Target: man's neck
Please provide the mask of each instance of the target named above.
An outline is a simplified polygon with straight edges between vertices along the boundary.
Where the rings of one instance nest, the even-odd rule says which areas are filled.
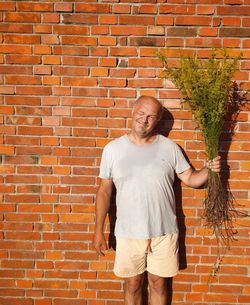
[[[153,143],[155,140],[157,136],[157,134],[155,133],[153,133],[144,137],[138,135],[132,131],[129,134],[128,132],[128,137],[132,143],[136,144],[137,145],[141,146]]]

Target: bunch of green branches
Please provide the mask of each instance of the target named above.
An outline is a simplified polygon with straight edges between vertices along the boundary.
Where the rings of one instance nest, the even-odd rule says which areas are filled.
[[[190,57],[181,57],[178,66],[169,66],[168,59],[163,53],[157,53],[164,66],[163,77],[171,80],[182,94],[184,101],[188,103],[196,121],[202,133],[205,144],[207,154],[210,161],[218,155],[220,137],[225,120],[226,115],[230,108],[230,97],[232,90],[232,78],[237,68],[237,63],[240,58],[230,58],[225,49],[222,55],[218,56],[218,51],[213,50],[208,59],[201,59],[196,56]],[[232,222],[237,213],[234,207],[234,199],[224,189],[222,184],[220,175],[209,170],[206,196],[204,202],[204,216],[207,227],[212,228],[217,240],[217,245],[222,244],[228,247],[234,238],[235,233]],[[219,256],[218,260],[222,259]]]
[[[206,60],[195,57],[182,57],[180,60],[180,67],[169,67],[167,57],[160,53],[160,58],[164,64],[164,78],[168,78],[172,80],[176,86],[181,92],[184,98],[189,104],[200,129],[201,129],[207,149],[208,158],[212,159],[217,156],[219,139],[225,119],[228,108],[229,97],[232,87],[232,82],[231,80],[234,73],[236,71],[238,58],[230,59],[226,52],[221,60],[216,59],[216,51],[213,52],[210,57]]]

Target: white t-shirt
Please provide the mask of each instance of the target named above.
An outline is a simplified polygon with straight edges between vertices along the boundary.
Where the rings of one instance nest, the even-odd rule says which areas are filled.
[[[186,160],[178,145],[169,139],[159,134],[153,143],[142,146],[136,145],[130,141],[127,135],[123,136],[114,140],[105,146],[102,157],[99,177],[105,179],[112,179],[116,187],[117,192],[116,196],[117,214],[117,218],[115,226],[115,235],[120,237],[146,239],[157,237],[167,234],[178,232],[176,217],[175,198],[173,188],[175,173],[180,173],[191,167]]]

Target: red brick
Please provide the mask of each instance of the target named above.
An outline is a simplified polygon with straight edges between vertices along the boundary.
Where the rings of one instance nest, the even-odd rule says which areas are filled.
[[[72,12],[73,8],[73,3],[55,3],[55,11],[66,12]]]
[[[148,16],[119,16],[119,22],[120,24],[133,25],[143,25],[145,24],[150,25],[154,25],[154,17]]]
[[[171,16],[156,16],[156,25],[164,25],[162,26],[169,25],[173,25],[174,23],[174,18]]]
[[[89,58],[85,59],[81,57],[64,57],[63,63],[64,65],[81,66],[97,66],[98,60],[95,58]]]
[[[62,44],[71,45],[97,45],[97,39],[95,37],[77,36],[62,36]]]
[[[201,28],[199,32],[199,35],[202,36],[211,36],[216,37],[217,35],[217,29],[215,28]]]
[[[221,45],[221,40],[217,38],[187,38],[186,42],[187,46],[196,47],[200,47],[205,45],[210,46],[216,47],[219,48],[223,45]]]
[[[172,27],[167,29],[167,37],[172,36],[189,37],[196,37],[197,33],[197,29],[196,28],[180,27]]]
[[[5,35],[5,42],[11,44],[40,44],[41,40],[41,37],[37,35]]]
[[[22,13],[16,12],[13,12],[9,13],[5,13],[5,16],[4,21],[9,22],[14,22],[37,23],[41,22],[41,15],[37,13],[26,13],[28,12]]]
[[[111,5],[107,4],[85,4],[77,3],[75,6],[75,8],[76,12],[93,13],[109,13],[111,10]]]
[[[200,15],[214,15],[216,10],[216,6],[198,6],[197,9],[197,14]]]
[[[162,87],[162,80],[158,79],[142,79],[140,80],[132,80],[128,82],[129,87],[133,87],[131,88],[138,87],[145,87],[149,88],[152,87],[156,88],[158,87]]]
[[[15,11],[15,3],[14,3],[10,1],[3,1],[5,2],[0,3],[0,11]]]
[[[141,36],[146,35],[146,28],[142,26],[133,27],[129,26],[112,26],[111,29],[111,35],[118,35],[118,36],[122,35],[126,36],[130,35]],[[143,18],[145,17],[140,17]]]
[[[99,43],[102,47],[102,45],[108,46],[109,45],[113,46],[116,45],[116,39],[115,37],[105,36],[103,37],[102,35],[99,39]]]
[[[172,14],[181,15],[179,14],[188,15],[194,15],[195,13],[195,9],[194,5],[178,5],[166,4],[162,4],[164,5],[160,5],[160,11],[159,9],[160,14]]]
[[[52,53],[51,48],[52,47],[44,45],[40,45],[36,46],[35,44],[34,49],[34,54],[45,54],[47,55]]]
[[[55,65],[60,64],[61,60],[60,56],[46,55],[48,56],[44,56],[43,59],[43,64],[46,64],[44,65],[48,64]]]
[[[126,89],[110,89],[110,95],[111,97],[128,98],[135,98],[136,96],[136,90]]]
[[[52,34],[52,27],[51,25],[47,25],[43,24],[42,25],[38,24],[36,25],[35,26],[35,33],[50,34]]]
[[[32,129],[27,127],[21,127],[21,125],[18,129],[18,134],[26,135],[24,134],[31,135],[52,135],[52,130],[53,132],[52,128],[46,127],[33,127]]]
[[[240,46],[240,39],[223,39],[223,47],[228,48],[239,48]]]
[[[41,84],[41,78],[38,76],[5,76],[6,84],[16,84],[20,85],[25,84],[33,85],[37,85]]]
[[[211,17],[203,16],[197,17],[199,16],[188,17],[184,18],[184,17],[177,16],[175,21],[177,26],[184,25],[189,26],[191,25],[210,26],[212,21]]]
[[[30,65],[36,64],[40,64],[41,62],[41,57],[39,56],[19,55],[7,55],[6,58],[6,62],[10,64],[32,64]]]
[[[222,18],[222,22],[223,26],[240,26],[241,24],[241,18],[239,17],[235,17],[236,16],[232,17],[224,17]]]
[[[72,77],[63,77],[62,84],[66,86],[79,86],[88,87],[97,86],[97,80],[93,78],[92,79],[88,78]]]
[[[69,24],[71,23],[76,24],[78,23],[83,24],[97,24],[97,20],[98,20],[97,16],[91,15],[84,15],[78,14],[80,15],[70,14],[63,14],[62,17],[64,23]]]
[[[4,53],[6,54],[10,53],[15,54],[31,54],[32,52],[31,48],[32,47],[28,46],[10,45],[12,46],[5,45],[1,45],[3,46],[0,46],[0,53]]]
[[[24,34],[31,33],[33,32],[33,28],[32,24],[23,24],[5,23],[1,23],[0,26],[0,32],[7,33],[20,33]]]
[[[131,11],[131,6],[127,4],[116,4],[112,5],[112,12],[118,14],[129,14]]]
[[[59,23],[60,19],[60,15],[56,13],[52,13],[48,14],[49,13],[43,15],[43,22],[46,23]]]
[[[136,48],[126,47],[128,48],[115,47],[111,47],[110,50],[110,55],[113,56],[135,56],[137,55],[137,51]]]
[[[233,6],[218,6],[217,9],[217,14],[220,15],[225,16],[223,15],[232,16],[242,16],[249,15],[250,13],[250,6],[247,6],[235,5]]]
[[[31,11],[46,12],[53,11],[53,4],[51,3],[43,3],[27,2],[23,1],[23,2],[20,3],[19,1],[17,4],[17,10],[19,11],[23,11],[27,12]]]
[[[22,95],[39,95],[51,95],[52,89],[48,87],[37,87],[39,86],[33,87],[26,86],[24,87],[17,87],[16,89],[16,93]]]

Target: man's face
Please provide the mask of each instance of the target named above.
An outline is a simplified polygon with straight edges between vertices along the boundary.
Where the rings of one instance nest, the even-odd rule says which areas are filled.
[[[149,99],[144,99],[146,100],[139,101],[135,106],[132,113],[132,131],[136,133],[138,137],[144,138],[148,136],[154,129],[158,122],[160,118],[160,105],[154,101],[153,101]]]

